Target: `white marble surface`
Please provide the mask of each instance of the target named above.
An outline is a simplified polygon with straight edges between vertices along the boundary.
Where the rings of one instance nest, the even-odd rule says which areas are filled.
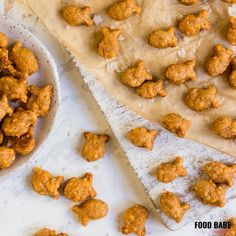
[[[39,22],[37,18],[30,10],[25,8],[21,5],[15,5],[11,10],[5,13],[10,17],[29,28],[45,45],[53,55],[57,63],[60,75],[62,103],[59,112],[60,112],[56,130],[47,140],[47,146],[42,150],[37,158],[33,158],[29,163],[26,169],[21,167],[9,176],[0,178],[0,236],[30,236],[38,229],[42,227],[48,227],[69,233],[70,236],[116,236],[120,235],[119,230],[121,223],[121,214],[126,208],[135,203],[139,203],[145,205],[151,212],[147,225],[147,235],[154,236],[159,235],[164,236],[193,235],[215,235],[211,229],[210,231],[194,230],[194,223],[179,231],[175,232],[169,231],[160,221],[157,213],[153,211],[152,206],[123,154],[116,142],[115,138],[112,138],[106,158],[94,163],[88,163],[82,159],[79,151],[81,135],[83,131],[87,130],[111,133],[108,125],[101,114],[89,92],[84,86],[79,73],[73,64],[68,54],[64,48],[58,44],[56,40],[50,36],[44,26]],[[85,228],[78,224],[70,210],[73,203],[61,197],[57,202],[47,197],[39,196],[31,189],[30,182],[31,168],[38,165],[54,174],[64,175],[67,178],[71,176],[77,176],[81,175],[87,171],[91,171],[94,175],[94,184],[98,193],[98,197],[104,200],[109,204],[110,210],[108,216],[100,221],[92,222]],[[232,216],[236,209],[236,201],[233,201],[223,209],[218,209],[212,214],[207,216],[204,220],[224,220]],[[3,0],[0,0],[0,13],[4,13]]]

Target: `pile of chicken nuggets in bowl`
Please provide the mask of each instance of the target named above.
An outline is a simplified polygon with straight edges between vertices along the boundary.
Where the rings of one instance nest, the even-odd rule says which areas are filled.
[[[55,65],[50,55],[37,39],[21,26],[15,26],[10,20],[1,18],[2,23],[0,31],[0,175],[7,173],[20,164],[24,163],[30,156],[43,142],[50,132],[53,126],[58,104],[58,79]]]

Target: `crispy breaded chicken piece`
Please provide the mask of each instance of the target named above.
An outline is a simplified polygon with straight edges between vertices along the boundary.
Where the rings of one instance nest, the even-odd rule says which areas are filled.
[[[10,167],[13,163],[15,159],[15,151],[12,149],[5,146],[0,146],[0,169],[5,169]]]
[[[7,115],[11,116],[13,113],[13,109],[9,104],[8,99],[6,95],[3,95],[0,99],[0,123],[6,115]]]

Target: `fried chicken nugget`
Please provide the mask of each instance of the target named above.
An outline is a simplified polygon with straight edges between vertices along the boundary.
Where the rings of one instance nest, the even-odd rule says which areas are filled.
[[[192,122],[188,120],[183,118],[179,115],[175,113],[171,113],[166,115],[162,118],[163,127],[173,133],[176,133],[179,137],[184,138],[184,137],[186,133],[190,127],[192,123]]]
[[[36,192],[41,195],[47,195],[56,200],[59,198],[59,189],[62,184],[64,180],[64,177],[62,176],[53,177],[49,172],[38,167],[35,167],[33,170],[31,181],[33,187]]]
[[[196,182],[194,187],[197,198],[204,204],[206,204],[215,205],[220,207],[224,207],[226,202],[225,197],[228,187],[227,185],[221,185],[217,186],[212,180],[206,179],[200,179]]]
[[[185,83],[189,81],[195,81],[197,78],[196,74],[195,69],[194,70],[196,64],[195,60],[188,60],[183,63],[179,64],[173,64],[169,66],[166,70],[166,77],[169,82],[174,84],[179,85]]]
[[[68,5],[70,6],[66,6],[62,11],[62,15],[65,20],[68,23],[73,26],[79,26],[83,25],[87,26],[91,26],[93,25],[93,21],[91,18],[91,8],[88,6],[81,8],[79,6],[73,5]]]
[[[220,106],[220,102],[218,100],[216,96],[217,91],[215,86],[213,85],[208,86],[210,87],[204,88],[192,88],[188,90],[185,96],[184,100],[186,105],[191,109],[197,111],[203,111],[207,110],[211,108],[217,108]]]
[[[140,87],[145,81],[149,81],[153,79],[152,75],[147,71],[145,64],[143,60],[139,61],[138,61],[134,67],[130,67],[122,73],[120,80],[124,85],[135,88],[138,87]]]
[[[3,95],[0,99],[0,123],[6,115],[7,115],[11,116],[13,113],[13,108],[9,105],[7,96],[5,95]]]
[[[166,30],[163,30],[159,29],[155,31],[152,32],[149,36],[149,45],[151,45],[153,47],[161,49],[163,48],[176,47],[178,43],[178,41],[177,37],[175,33],[175,29],[174,27],[170,27]]]
[[[173,219],[178,223],[182,221],[182,219],[187,211],[190,209],[190,205],[188,203],[182,202],[179,199],[176,195],[171,192],[167,191],[162,193],[160,201],[161,210],[169,217]]]
[[[156,177],[160,182],[167,183],[171,182],[178,177],[184,177],[187,175],[187,171],[183,165],[183,159],[180,157],[176,157],[176,159],[174,161],[166,163],[163,163],[157,167]]]
[[[230,84],[232,88],[236,88],[236,58],[234,58],[231,62],[231,71],[228,79],[229,83]]]
[[[136,0],[122,0],[122,1],[115,3],[108,8],[107,12],[108,14],[112,19],[120,21],[123,20],[127,19],[129,17],[134,14],[140,15],[141,11],[141,7],[137,4]]]
[[[235,168],[227,166],[221,162],[213,161],[214,162],[207,163],[204,167],[203,169],[205,174],[210,177],[213,182],[221,184],[221,183],[226,184],[228,184],[231,188],[234,184],[235,176]]]
[[[147,148],[148,150],[152,150],[153,149],[153,145],[156,138],[158,134],[157,130],[149,130],[145,127],[139,127],[137,128],[131,129],[128,133],[127,137],[133,144],[134,145],[138,147]]]
[[[181,33],[185,34],[188,36],[195,36],[199,34],[201,30],[205,30],[206,31],[210,30],[211,26],[211,24],[208,17],[208,10],[202,10],[195,14],[191,14],[184,17],[180,22],[178,26],[179,29]]]
[[[83,177],[79,178],[74,177],[68,180],[65,185],[63,192],[64,192],[64,196],[68,199],[72,201],[77,202],[83,201],[89,198],[93,198],[96,197],[96,192],[92,185],[93,179],[93,175],[90,173],[86,173]]]
[[[0,130],[0,144],[2,144],[4,137],[4,135],[1,129]]]
[[[5,95],[11,100],[16,101],[14,100],[18,100],[24,103],[27,101],[27,81],[24,79],[16,79],[13,77],[9,76],[5,76],[5,77],[0,78],[0,94]]]
[[[12,149],[5,146],[0,146],[0,169],[5,169],[10,167],[13,163],[15,159],[15,151]]]
[[[34,136],[34,126],[31,126],[27,132],[28,133],[26,133],[20,137],[9,137],[7,145],[13,149],[18,153],[22,155],[26,155],[30,153],[35,147],[35,141],[36,143]]]
[[[83,226],[87,226],[88,225],[90,220],[97,220],[103,218],[107,215],[108,211],[108,206],[104,201],[96,199],[89,199],[87,200],[86,200],[78,206],[76,205],[72,207],[72,210],[76,215],[79,220]]]
[[[220,116],[222,117],[218,117],[213,123],[211,129],[212,127],[213,132],[214,132],[221,137],[227,139],[232,139],[236,138],[236,120],[234,120],[229,117],[225,116]]]
[[[28,90],[30,94],[29,98],[26,104],[27,111],[28,110],[30,110],[34,112],[39,116],[41,117],[45,117],[48,113],[50,106],[51,102],[51,98],[53,91],[53,86],[51,85],[47,85],[41,88],[38,87],[34,85],[32,85],[28,87]]]
[[[6,117],[3,121],[2,126],[2,130],[6,136],[20,137],[26,133],[29,129],[29,128],[35,124],[37,120],[37,116],[34,112],[25,110],[21,108],[17,108],[16,110],[11,117]]]
[[[7,47],[8,43],[8,37],[2,32],[0,32],[0,47],[5,48]]]
[[[235,46],[236,44],[236,17],[234,16],[230,16],[229,19],[229,21],[231,25],[228,30],[227,33],[227,39],[229,42],[230,43]]]
[[[120,36],[122,31],[119,29],[111,29],[103,27],[100,32],[102,33],[102,38],[98,45],[98,54],[106,59],[114,58],[115,57],[119,55],[120,51],[120,47],[119,36]]]
[[[179,2],[185,5],[192,5],[197,4],[201,2],[200,0],[179,0]]]
[[[233,55],[233,51],[229,49],[223,47],[223,46],[219,44],[213,47],[213,54],[208,60],[206,66],[207,73],[211,76],[218,76],[224,73],[227,69],[232,59]]]
[[[126,210],[125,214],[124,215],[124,225],[121,229],[122,233],[125,234],[125,235],[134,233],[135,234],[138,236],[145,236],[146,234],[146,232],[145,225],[149,215],[148,210],[144,207],[140,205],[134,205],[134,206]]]
[[[109,140],[109,136],[105,134],[94,134],[90,132],[86,132],[85,131],[84,136],[86,140],[84,145],[82,149],[82,155],[88,162],[92,162],[104,157],[104,156],[106,152],[106,144]]]
[[[54,230],[52,230],[45,228],[43,229],[42,229],[35,234],[33,235],[36,236],[68,236],[68,234],[64,233],[56,234],[56,231]]]
[[[225,236],[235,236],[236,234],[236,218],[231,218],[229,221],[231,224],[230,230],[229,228],[224,235]]]
[[[164,87],[164,81],[161,79],[157,80],[159,81],[152,81],[144,82],[141,86],[136,89],[136,91],[138,94],[140,96],[147,99],[151,99],[158,96],[164,97],[167,96],[167,93]]]
[[[28,73],[26,74],[30,75],[37,72],[39,69],[38,61],[37,60],[34,54],[30,49],[26,48],[24,48],[21,42],[17,42],[13,47],[10,53],[10,59],[14,65],[15,65],[17,70],[23,72]]]

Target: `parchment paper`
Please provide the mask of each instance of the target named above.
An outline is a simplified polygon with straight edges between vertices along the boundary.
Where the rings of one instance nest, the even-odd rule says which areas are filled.
[[[97,79],[101,81],[110,94],[139,113],[152,121],[159,122],[162,116],[170,112],[175,112],[192,121],[192,126],[185,137],[207,145],[227,153],[236,157],[236,144],[234,140],[225,140],[213,134],[209,127],[212,121],[217,117],[221,115],[227,115],[236,119],[236,91],[231,88],[227,82],[226,75],[215,78],[209,77],[205,71],[205,64],[212,51],[213,45],[220,43],[229,48],[236,50],[225,39],[225,35],[228,25],[227,19],[229,12],[234,13],[234,9],[228,4],[224,3],[219,0],[213,0],[194,6],[186,6],[182,5],[176,0],[146,0],[138,1],[142,7],[142,12],[141,16],[133,16],[126,20],[120,22],[110,19],[105,10],[111,4],[115,2],[114,0],[79,0],[75,1],[57,0],[24,0],[41,19],[46,25],[51,33],[74,54],[81,63],[85,65],[92,75]],[[174,86],[166,83],[168,96],[164,98],[156,98],[151,100],[147,100],[140,97],[133,90],[128,88],[121,84],[118,80],[119,73],[140,58],[144,59],[152,74],[158,78],[163,78],[165,69],[170,63],[179,63],[189,59],[196,59],[198,80],[179,86]],[[149,46],[147,42],[147,38],[150,32],[155,29],[175,25],[184,15],[195,12],[201,9],[208,9],[210,12],[210,17],[212,24],[212,29],[208,32],[201,32],[199,36],[195,37],[185,37],[179,33],[179,43],[176,48],[168,49],[156,49]],[[191,110],[185,106],[182,99],[186,89],[194,86],[201,87],[209,84],[214,83],[218,88],[218,96],[221,102],[221,108],[199,113]],[[106,60],[97,55],[96,50],[97,39],[96,34],[99,30],[101,26],[108,26],[112,28],[121,28],[123,31],[120,41],[121,47],[121,53],[119,57],[111,60]],[[87,5],[91,6],[93,13],[102,18],[103,22],[92,27],[73,27],[68,25],[61,17],[60,12],[63,6],[70,3],[74,3],[83,6]]]

